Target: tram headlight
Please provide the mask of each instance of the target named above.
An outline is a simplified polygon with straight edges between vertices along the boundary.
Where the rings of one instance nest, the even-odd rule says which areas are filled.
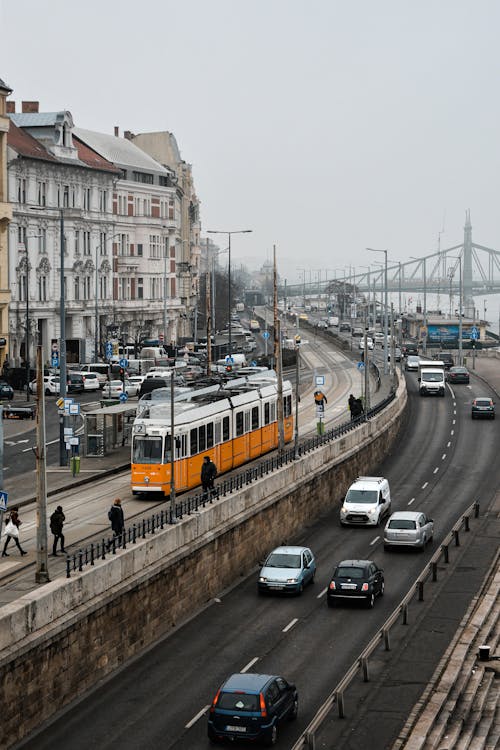
[[[149,481],[149,477],[145,476],[144,478],[144,482],[147,484],[148,484],[150,480]]]

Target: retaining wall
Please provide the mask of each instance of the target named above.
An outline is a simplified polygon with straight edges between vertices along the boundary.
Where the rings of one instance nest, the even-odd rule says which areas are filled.
[[[102,561],[69,579],[56,579],[0,609],[0,700],[2,707],[0,746],[8,748],[138,652],[163,636],[241,575],[247,575],[274,545],[293,539],[301,529],[336,506],[357,474],[370,472],[390,450],[397,433],[406,402],[406,388],[403,378],[395,400],[371,421],[232,495],[218,500],[212,505]]]

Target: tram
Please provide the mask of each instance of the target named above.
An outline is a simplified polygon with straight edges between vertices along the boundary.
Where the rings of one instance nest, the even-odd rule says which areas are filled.
[[[251,380],[243,378],[225,384],[183,394],[173,402],[174,441],[174,486],[176,493],[191,489],[201,484],[201,468],[204,457],[209,455],[221,475],[278,447],[277,401],[278,397],[276,379]],[[148,411],[135,419],[132,430],[131,487],[133,494],[161,492],[166,496],[170,495],[171,475],[171,405],[165,401],[150,407]],[[293,402],[292,386],[289,381],[283,382],[284,441],[291,442],[294,433]]]

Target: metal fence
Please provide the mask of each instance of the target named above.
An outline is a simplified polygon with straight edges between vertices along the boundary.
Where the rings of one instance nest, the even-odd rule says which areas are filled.
[[[171,524],[198,511],[219,498],[240,490],[267,475],[295,461],[299,458],[350,432],[375,416],[390,404],[395,399],[395,392],[391,392],[386,398],[358,417],[328,430],[323,434],[301,440],[299,444],[275,453],[271,456],[221,481],[214,489],[213,493],[199,492],[181,499],[175,503],[175,512],[170,508],[159,511],[125,529],[123,533],[117,536],[104,538],[68,555],[66,559],[66,577],[70,577],[72,572],[83,570],[84,566],[93,565],[96,560],[105,559],[107,554],[116,554],[117,549],[125,549],[128,544],[135,544],[138,539],[144,539]]]

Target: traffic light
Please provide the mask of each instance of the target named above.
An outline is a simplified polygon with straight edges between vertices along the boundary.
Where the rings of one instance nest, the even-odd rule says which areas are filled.
[[[125,378],[125,369],[122,367],[120,367],[119,372],[120,379],[122,380],[122,384],[124,382]]]
[[[231,365],[227,365],[226,368],[226,372],[230,372],[232,371],[232,367]]]

